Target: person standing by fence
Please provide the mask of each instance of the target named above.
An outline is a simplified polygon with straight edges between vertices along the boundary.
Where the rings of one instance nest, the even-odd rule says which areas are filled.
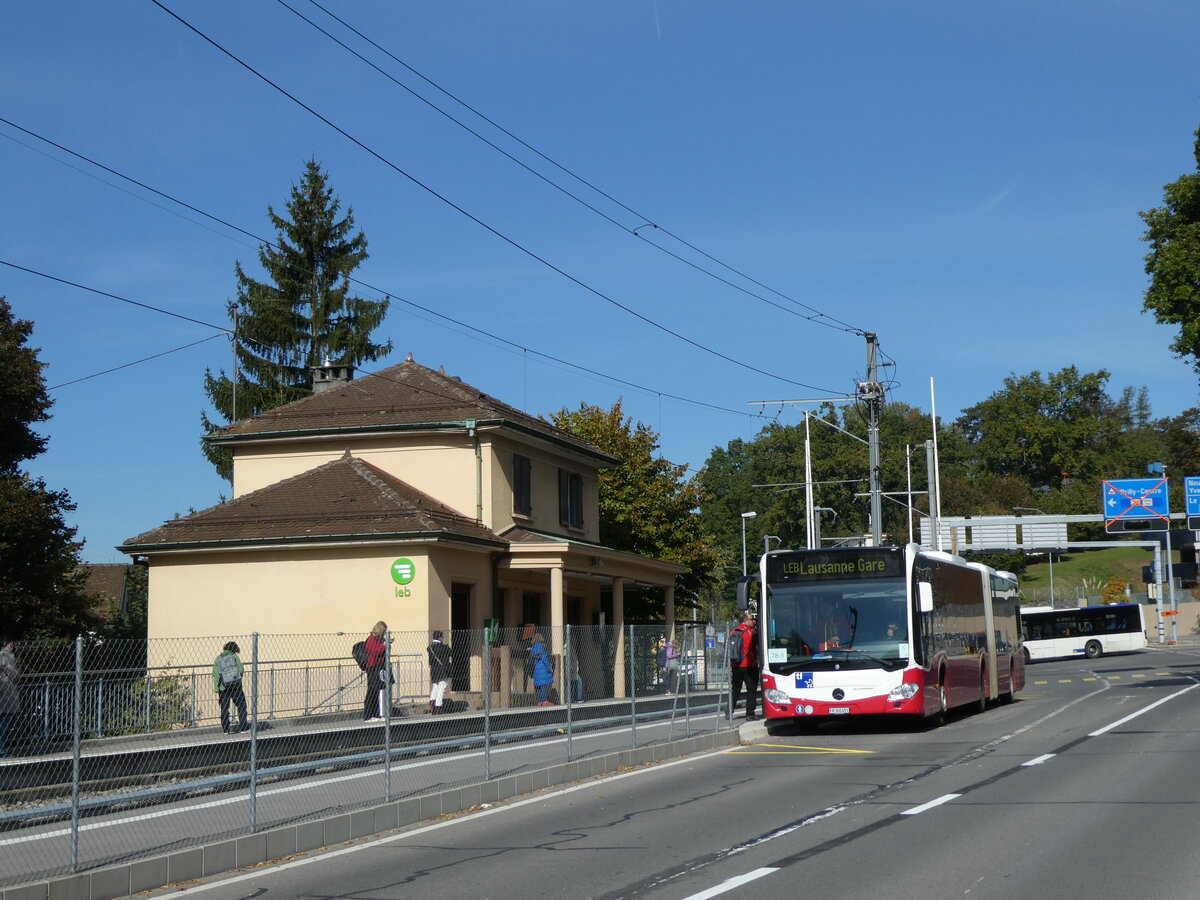
[[[225,644],[222,651],[214,661],[213,670],[214,688],[219,696],[221,727],[224,733],[235,733],[249,728],[247,720],[247,705],[242,682],[245,667],[239,657],[240,649],[236,642],[230,641]],[[236,706],[239,722],[237,729],[230,729],[230,706],[231,702]]]
[[[451,649],[444,641],[444,633],[440,630],[435,630],[430,643],[427,648],[431,687],[430,694],[430,714],[440,714],[444,712],[443,705],[445,691],[451,672]]]
[[[364,642],[367,655],[366,670],[366,692],[364,697],[363,716],[364,721],[380,721],[384,716],[384,677],[387,653],[385,638],[388,627],[384,621],[378,621]]]
[[[677,643],[673,635],[666,640],[664,649],[665,661],[665,686],[667,694],[673,694],[677,689],[680,666],[680,655]]]
[[[537,706],[553,706],[549,696],[549,691],[554,679],[553,664],[542,635],[538,633],[533,636],[533,641],[530,652],[533,663],[532,675],[537,699]]]
[[[728,651],[731,668],[731,714],[737,707],[743,685],[746,690],[746,721],[753,721],[757,718],[756,713],[760,674],[757,633],[753,616],[747,613],[742,616],[740,624],[729,633],[728,640]]]
[[[20,711],[20,698],[17,686],[17,680],[20,673],[16,660],[13,641],[6,638],[0,641],[0,757],[6,756],[5,739],[12,723]]]

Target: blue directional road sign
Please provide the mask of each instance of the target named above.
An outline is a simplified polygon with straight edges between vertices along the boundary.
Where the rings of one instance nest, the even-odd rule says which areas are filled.
[[[1195,530],[1200,529],[1200,477],[1188,477],[1184,478],[1185,509],[1188,529]]]
[[[1102,482],[1102,501],[1106,532],[1113,533],[1136,531],[1168,531],[1170,522],[1169,514],[1168,481],[1164,478],[1155,478],[1113,480]]]

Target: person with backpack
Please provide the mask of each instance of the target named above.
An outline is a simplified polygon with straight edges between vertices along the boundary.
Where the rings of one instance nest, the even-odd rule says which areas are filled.
[[[385,642],[385,636],[388,629],[386,622],[378,621],[365,640],[366,662],[366,689],[363,706],[363,721],[382,721],[384,710],[384,677],[387,653],[387,646]]]
[[[673,636],[665,642],[664,653],[664,668],[665,676],[664,681],[667,695],[673,694],[677,689],[680,664],[680,655],[678,647]]]
[[[427,648],[427,652],[431,683],[430,700],[430,714],[440,714],[444,712],[443,705],[444,694],[451,672],[451,649],[444,641],[444,633],[440,630],[435,630],[430,643]]]
[[[549,692],[554,679],[553,663],[542,635],[538,633],[533,636],[530,654],[533,661],[532,677],[535,688],[538,706],[551,706],[556,705],[550,700]]]
[[[229,734],[249,729],[247,718],[247,705],[242,682],[245,667],[239,657],[240,649],[236,642],[230,641],[225,644],[221,653],[215,658],[213,668],[214,687],[219,698],[221,727],[224,733]],[[230,723],[230,707],[231,703],[235,706],[238,714],[238,727],[231,729]]]
[[[728,650],[731,669],[731,714],[737,707],[743,686],[746,690],[746,721],[753,721],[757,719],[756,711],[760,676],[757,641],[757,632],[753,616],[746,612],[742,617],[739,625],[732,630],[728,637]]]

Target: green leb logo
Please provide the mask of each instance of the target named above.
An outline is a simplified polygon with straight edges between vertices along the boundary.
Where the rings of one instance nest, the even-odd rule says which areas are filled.
[[[402,585],[406,585],[413,581],[415,577],[415,566],[411,559],[405,558],[398,558],[391,565],[391,576],[393,581],[397,584]]]

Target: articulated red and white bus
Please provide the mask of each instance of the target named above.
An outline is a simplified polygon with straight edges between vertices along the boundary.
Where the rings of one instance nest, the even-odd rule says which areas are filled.
[[[866,547],[773,551],[759,558],[759,632],[764,714],[769,726],[792,722],[814,722],[840,716],[894,714],[937,718],[953,707],[972,706],[982,710],[991,700],[1010,702],[1025,680],[1018,613],[1020,600],[1015,576],[946,553],[922,550],[917,544],[900,547]],[[739,603],[746,604],[749,591],[739,588]]]

